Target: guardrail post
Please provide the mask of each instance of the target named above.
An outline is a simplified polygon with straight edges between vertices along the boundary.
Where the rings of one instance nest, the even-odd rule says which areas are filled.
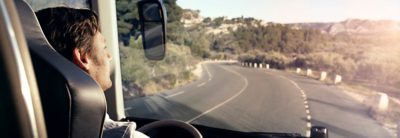
[[[312,70],[311,69],[307,69],[306,76],[311,76],[312,74]]]
[[[321,71],[320,81],[324,81],[326,79],[327,73],[328,72],[323,71],[322,73]]]
[[[270,68],[269,64],[266,64],[266,69],[269,69]]]
[[[400,138],[400,119],[397,124],[397,138]]]
[[[336,75],[334,80],[334,84],[337,84],[341,82],[342,81],[342,77],[340,75]]]
[[[297,68],[296,71],[297,74],[300,74],[301,73],[301,69],[299,68]]]
[[[379,95],[378,110],[378,112],[383,113],[384,113],[388,110],[389,100],[388,95],[385,93],[378,92],[380,93],[378,93]]]

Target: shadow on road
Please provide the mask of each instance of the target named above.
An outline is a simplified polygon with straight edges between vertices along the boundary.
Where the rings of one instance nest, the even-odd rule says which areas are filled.
[[[367,117],[370,117],[366,114],[368,114],[368,110],[365,106],[365,108],[356,108],[340,105],[332,103],[326,101],[318,100],[320,99],[309,98],[308,101],[311,102],[315,102],[319,104],[322,104],[327,105],[345,112],[349,112],[360,115]]]

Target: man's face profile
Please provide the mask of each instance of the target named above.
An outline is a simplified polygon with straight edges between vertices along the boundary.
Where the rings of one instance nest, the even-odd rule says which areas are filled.
[[[89,56],[88,54],[89,66],[88,71],[87,71],[92,78],[97,81],[97,82],[101,87],[104,91],[111,87],[112,83],[110,77],[110,61],[112,60],[112,56],[110,52],[107,49],[106,45],[106,41],[103,35],[99,32],[97,32],[94,37],[92,44],[92,50],[90,54]]]

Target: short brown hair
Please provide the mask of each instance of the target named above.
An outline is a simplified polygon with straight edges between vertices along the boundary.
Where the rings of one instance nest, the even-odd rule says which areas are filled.
[[[72,53],[74,48],[78,48],[82,52],[86,53],[90,55],[92,47],[91,45],[93,41],[95,34],[100,31],[98,21],[98,17],[96,13],[90,10],[84,9],[75,9],[63,7],[58,7],[56,8],[49,8],[38,11],[36,14],[41,26],[44,33],[49,42],[53,47],[58,52],[68,59],[72,61]]]

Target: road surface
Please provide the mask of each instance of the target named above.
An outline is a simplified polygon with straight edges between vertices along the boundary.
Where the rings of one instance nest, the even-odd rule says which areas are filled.
[[[207,63],[203,65],[204,72],[202,77],[198,80],[185,86],[157,95],[125,101],[127,116],[131,116],[158,119],[177,119],[191,123],[247,132],[272,132],[299,133],[303,135],[309,135],[309,128],[312,126],[323,126],[329,129],[329,137],[348,137],[355,138],[364,137],[383,138],[392,137],[389,132],[380,125],[368,115],[368,108],[364,106],[345,94],[338,88],[334,86],[322,84],[321,82],[291,73],[276,70],[256,69],[221,63]]]

